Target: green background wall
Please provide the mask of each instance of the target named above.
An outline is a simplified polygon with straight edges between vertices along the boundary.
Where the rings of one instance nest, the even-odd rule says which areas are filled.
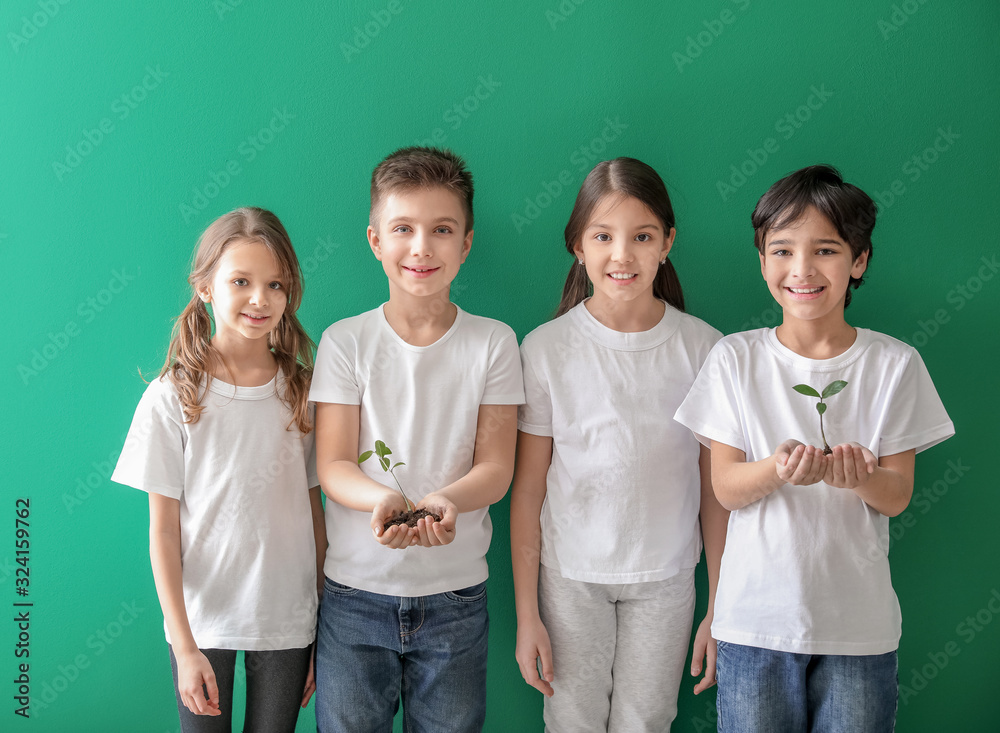
[[[996,521],[1000,501],[989,463],[997,452],[998,174],[1000,6],[990,0],[821,3],[740,1],[611,3],[600,0],[448,4],[402,0],[341,3],[190,2],[150,4],[9,0],[1,8],[0,254],[5,272],[4,481],[0,537],[0,722],[4,731],[175,731],[177,724],[159,610],[148,565],[146,496],[107,481],[143,386],[136,368],[152,373],[162,363],[171,322],[186,300],[185,277],[195,238],[213,218],[241,204],[261,205],[277,211],[292,235],[307,275],[303,320],[314,338],[332,321],[374,307],[386,297],[385,278],[365,243],[370,170],[385,154],[402,145],[431,140],[464,154],[477,180],[476,239],[452,293],[462,308],[509,322],[521,337],[552,313],[569,261],[560,236],[581,179],[596,160],[630,154],[655,166],[670,186],[679,222],[674,256],[692,312],[726,332],[776,323],[777,314],[759,275],[748,217],[757,199],[778,177],[807,164],[830,161],[882,203],[870,276],[849,311],[849,320],[918,345],[959,434],[918,458],[915,501],[892,525],[894,582],[903,610],[899,731],[997,731],[1000,586]],[[540,697],[521,681],[513,658],[514,632],[506,499],[496,507],[492,563],[489,731],[540,731]],[[15,714],[15,498],[30,497],[30,686],[35,698],[30,721]],[[694,697],[685,682],[675,731],[714,730],[713,696]],[[313,730],[311,707],[298,730]]]

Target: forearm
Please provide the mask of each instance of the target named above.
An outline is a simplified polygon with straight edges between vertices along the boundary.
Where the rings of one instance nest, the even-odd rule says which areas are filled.
[[[183,589],[181,556],[179,535],[150,529],[150,557],[154,581],[161,608],[175,654],[180,654],[196,650],[197,644],[192,634],[184,600]]]
[[[703,446],[700,463],[702,473],[700,522],[706,559],[709,589],[708,606],[708,614],[713,612],[728,524],[729,512],[720,504],[715,495],[711,479],[710,454]]]
[[[880,466],[875,469],[863,486],[852,489],[866,504],[887,517],[894,517],[901,513],[907,506],[912,496],[913,481],[905,476],[894,470]]]
[[[729,511],[738,510],[771,494],[786,483],[777,475],[774,456],[770,456],[755,462],[720,459],[719,452],[735,452],[744,457],[744,453],[726,445],[713,441],[711,479],[715,494],[721,507]]]
[[[468,512],[487,507],[501,500],[509,488],[512,476],[511,467],[491,462],[483,462],[474,465],[467,474],[456,481],[434,492],[450,501],[456,506],[458,513]]]
[[[540,526],[540,512],[544,493],[541,497],[521,490],[516,484],[511,496],[510,517],[510,533],[512,566],[516,614],[519,619],[538,617],[538,579],[539,575],[541,535]]]
[[[323,492],[328,498],[347,508],[365,512],[372,512],[376,505],[387,496],[398,492],[366,476],[354,460],[335,460],[317,467]]]

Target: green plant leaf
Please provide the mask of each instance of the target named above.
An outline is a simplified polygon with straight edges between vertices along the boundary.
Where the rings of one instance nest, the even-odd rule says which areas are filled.
[[[393,469],[397,467],[407,465],[403,462],[397,462],[392,466],[392,470]]]
[[[358,463],[361,464],[367,460],[373,455],[373,451],[369,450],[361,454],[358,459]]]
[[[388,471],[390,463],[388,459],[383,456],[380,456],[379,459],[382,467],[384,471]]]
[[[822,396],[813,388],[809,386],[804,384],[800,384],[793,387],[793,389],[801,394],[818,398]]]
[[[816,405],[817,410],[820,415],[824,414],[827,408],[827,404],[821,402]]]
[[[837,394],[847,386],[848,382],[842,380],[838,380],[831,383],[825,387],[822,393],[822,398],[826,398]]]
[[[380,458],[384,456],[388,449],[385,443],[381,440],[377,440],[375,444],[375,452]]]

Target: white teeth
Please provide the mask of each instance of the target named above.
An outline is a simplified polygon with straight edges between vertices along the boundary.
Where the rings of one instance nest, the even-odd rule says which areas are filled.
[[[637,275],[626,273],[611,273],[610,275],[613,279],[620,280],[626,280],[634,278]]]
[[[820,287],[814,288],[789,288],[793,293],[800,294],[810,294],[819,292],[824,288]]]

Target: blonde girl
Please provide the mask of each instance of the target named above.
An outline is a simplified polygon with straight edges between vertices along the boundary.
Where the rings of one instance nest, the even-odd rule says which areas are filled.
[[[307,398],[312,366],[312,344],[295,315],[302,298],[301,271],[287,232],[274,213],[247,206],[220,217],[200,237],[190,277],[192,298],[177,320],[161,376],[146,387],[112,479],[149,493],[151,565],[164,619],[182,731],[231,731],[236,650],[245,650],[247,700],[244,731],[293,731],[300,704],[304,707],[314,691],[311,650],[315,635],[317,600],[317,567],[326,547]]]

